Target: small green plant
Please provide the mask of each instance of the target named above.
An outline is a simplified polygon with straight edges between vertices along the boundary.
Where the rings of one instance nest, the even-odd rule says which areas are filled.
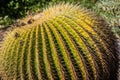
[[[12,19],[7,16],[3,17],[1,17],[0,20],[0,29],[3,28],[7,27],[11,24],[12,24],[14,20]]]
[[[116,75],[117,65],[116,67],[117,60],[116,62],[117,58],[113,47],[113,36],[111,31],[108,26],[106,26],[102,20],[96,19],[96,16],[90,11],[83,8],[78,5],[71,4],[67,3],[66,4],[62,3],[51,7],[47,8],[41,13],[41,17],[37,19],[32,23],[16,29],[11,32],[8,33],[2,43],[2,48],[1,48],[3,72],[4,72],[8,80],[65,80],[111,80],[109,79],[114,80]]]

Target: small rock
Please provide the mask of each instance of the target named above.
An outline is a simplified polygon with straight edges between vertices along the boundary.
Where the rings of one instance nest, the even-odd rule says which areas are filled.
[[[22,21],[21,26],[25,26],[27,24],[23,22]]]
[[[14,36],[16,38],[20,37],[20,35],[16,32]]]
[[[29,24],[33,24],[31,23],[35,20],[33,19],[29,19],[27,23]]]

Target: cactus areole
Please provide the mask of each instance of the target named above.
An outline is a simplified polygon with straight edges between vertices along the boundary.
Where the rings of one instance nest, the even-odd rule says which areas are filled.
[[[2,43],[2,50],[1,52],[2,56],[2,60],[3,70],[8,80],[109,80],[113,78],[116,74],[115,75],[116,67],[116,58],[115,53],[113,49],[113,44],[112,40],[113,36],[109,28],[105,25],[103,21],[97,19],[93,12],[90,11],[83,8],[78,5],[71,4],[67,4],[63,3],[65,4],[59,4],[48,8],[44,10],[41,14],[41,16],[32,23],[19,28],[15,29],[7,34],[3,42]]]

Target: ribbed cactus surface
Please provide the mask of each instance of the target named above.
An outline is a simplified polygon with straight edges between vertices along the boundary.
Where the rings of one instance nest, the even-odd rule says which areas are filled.
[[[6,75],[8,80],[109,80],[111,75],[110,73],[116,70],[114,66],[115,60],[114,55],[111,44],[112,44],[112,39],[109,37],[112,37],[111,33],[108,27],[107,27],[102,23],[101,25],[101,21],[96,18],[95,19],[94,13],[91,12],[77,5],[69,4],[58,4],[58,5],[50,7],[51,8],[46,9],[41,13],[41,17],[33,22],[33,23],[20,28],[15,29],[14,31],[10,32],[7,34],[5,39],[2,44],[2,58],[3,70]]]

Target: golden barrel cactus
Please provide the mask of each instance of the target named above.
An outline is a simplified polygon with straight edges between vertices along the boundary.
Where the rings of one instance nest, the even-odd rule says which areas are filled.
[[[66,4],[62,3],[48,8],[43,11],[40,15],[32,24],[28,24],[22,27],[16,29],[8,33],[2,43],[2,52],[1,50],[2,58],[3,71],[5,74],[7,79],[10,80],[108,80],[113,78],[116,74],[115,75],[116,69],[116,55],[113,48],[113,42],[112,38],[114,37],[111,32],[109,28],[105,25],[103,21],[96,18],[94,14],[90,11],[83,8],[78,5],[70,4]]]

